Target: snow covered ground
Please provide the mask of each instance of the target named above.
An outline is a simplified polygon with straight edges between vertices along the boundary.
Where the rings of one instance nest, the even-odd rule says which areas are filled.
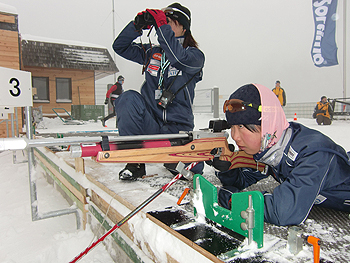
[[[1,184],[0,189],[0,231],[1,235],[0,244],[0,262],[12,263],[27,262],[67,262],[71,260],[97,238],[88,227],[85,231],[76,229],[75,215],[69,215],[32,222],[31,220],[29,187],[28,178],[28,168],[27,163],[13,163],[13,152],[7,151],[0,153],[0,164],[2,168],[0,175]],[[57,119],[45,119],[39,125],[37,130],[41,133],[62,133],[72,131],[112,131],[115,124],[115,119],[108,120],[107,127],[102,127],[101,122],[86,122],[82,125],[63,125],[62,120]],[[298,119],[298,122],[315,129],[319,130],[330,137],[337,143],[341,145],[348,151],[350,150],[350,121],[339,120],[334,122],[331,126],[318,126],[314,119]],[[59,209],[67,208],[68,204],[52,186],[48,184],[38,171],[37,181],[39,208],[39,212],[46,212]],[[97,246],[93,251],[83,258],[80,262],[113,262],[103,246]],[[196,130],[207,127],[211,117],[207,114],[197,114],[195,118]],[[17,162],[23,160],[21,152],[17,151]],[[163,170],[157,171],[160,176]],[[150,166],[151,172],[154,167]]]

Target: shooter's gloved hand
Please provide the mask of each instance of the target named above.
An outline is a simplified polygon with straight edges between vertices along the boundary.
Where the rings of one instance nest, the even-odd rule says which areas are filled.
[[[167,24],[166,16],[164,12],[162,10],[152,9],[146,9],[146,10],[153,18],[154,22],[153,24],[156,28],[157,29],[161,26],[165,24]]]
[[[229,170],[230,166],[231,166],[231,162],[229,161],[224,161],[219,159],[219,157],[215,157],[211,160],[206,162],[208,165],[213,166],[213,167],[221,172],[223,172]],[[217,154],[218,150],[218,148],[214,148],[210,153],[213,155]],[[228,145],[231,152],[235,151],[234,150],[234,145],[230,144]]]
[[[240,192],[241,191],[237,188],[233,186],[225,186],[218,189],[218,197],[219,205],[227,209],[231,210],[232,206],[232,194]]]
[[[134,25],[137,31],[140,31],[146,29],[150,29],[151,26],[154,22],[154,20],[152,16],[146,11],[142,11],[137,14],[134,20]]]
[[[108,104],[109,100],[110,99],[106,98],[104,104]]]

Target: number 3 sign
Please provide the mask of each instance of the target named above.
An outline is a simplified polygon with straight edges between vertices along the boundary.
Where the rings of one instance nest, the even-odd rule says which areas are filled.
[[[31,106],[33,105],[32,96],[32,90],[31,73],[29,72],[0,67],[0,106],[7,106],[16,107]]]

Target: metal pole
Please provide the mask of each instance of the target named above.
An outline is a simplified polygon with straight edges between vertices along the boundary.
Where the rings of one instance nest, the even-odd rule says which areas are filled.
[[[38,217],[37,196],[35,179],[32,178],[32,171],[34,170],[35,164],[34,153],[33,148],[29,148],[27,149],[28,155],[28,168],[29,178],[30,190],[31,210],[32,219],[34,222],[34,219]],[[33,138],[33,133],[31,117],[32,116],[31,107],[27,106],[25,107],[26,127],[26,133],[28,140],[32,140]]]
[[[213,90],[213,98],[212,96],[213,100],[212,102],[213,108],[213,117],[215,118],[219,118],[220,107],[219,106],[219,89],[218,87],[214,87]]]
[[[347,47],[346,40],[346,9],[347,7],[346,2],[348,1],[344,0],[343,1],[343,98],[346,98],[346,91],[347,87],[346,76],[347,75],[346,68],[346,51]],[[344,106],[342,110],[344,111]]]
[[[27,148],[38,147],[52,146],[71,145],[78,145],[86,143],[96,143],[102,141],[102,137],[78,137],[56,138],[32,139],[25,138],[19,137],[21,138],[0,138],[0,151],[7,150],[22,150]],[[147,140],[164,139],[172,139],[189,138],[189,134],[185,133],[180,133],[178,134],[170,134],[148,135],[122,136],[109,137],[109,142],[137,141]],[[194,132],[192,136],[197,136]],[[219,134],[223,137],[223,132]],[[219,135],[215,137],[220,137]]]
[[[78,209],[76,208],[67,208],[69,209],[65,209],[54,211],[48,212],[34,218],[31,220],[36,221],[49,218],[66,215],[75,213],[74,214],[76,215],[76,219],[77,229],[80,229],[81,225],[80,215]]]
[[[9,150],[21,150],[33,147],[55,146],[68,145],[80,145],[86,143],[97,143],[102,141],[102,137],[77,137],[57,138],[35,139],[30,139],[21,137],[19,138],[0,138],[0,151]],[[145,141],[149,140],[174,139],[189,138],[193,139],[208,138],[228,137],[227,132],[196,131],[190,132],[182,132],[178,134],[165,134],[147,135],[143,135],[121,136],[109,137],[109,142],[114,143],[112,142]]]
[[[9,138],[9,128],[8,121],[10,120],[6,119],[6,126],[7,134],[7,138]]]
[[[29,177],[30,191],[31,209],[32,221],[35,221],[48,218],[60,216],[74,213],[76,214],[77,228],[78,230],[80,227],[80,217],[78,209],[71,208],[48,212],[43,214],[42,213],[39,217],[38,208],[37,195],[35,178],[32,177],[32,172],[34,171],[35,167],[34,151],[32,147],[27,148],[28,154],[28,167]],[[33,130],[31,116],[32,116],[31,107],[27,106],[25,107],[26,123],[26,132],[28,140],[33,140]]]
[[[14,122],[14,114],[12,113],[10,114],[11,118],[10,116],[11,120],[11,134],[12,136],[10,137],[16,137],[15,133]],[[14,110],[16,110],[15,108]]]
[[[112,5],[113,21],[113,42],[115,39],[115,13],[114,4],[114,0],[112,0]],[[114,62],[116,61],[116,54],[113,50],[113,54]],[[116,81],[116,74],[113,74],[114,78],[114,84]]]
[[[16,128],[16,133],[19,138],[19,130],[18,117],[17,108],[15,108],[15,114]]]

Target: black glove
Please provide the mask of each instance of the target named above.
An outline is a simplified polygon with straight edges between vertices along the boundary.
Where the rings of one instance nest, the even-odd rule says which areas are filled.
[[[108,104],[109,100],[110,99],[106,98],[104,104]]]
[[[144,29],[150,29],[151,26],[154,22],[154,20],[152,16],[146,11],[143,11],[138,13],[134,20],[134,25],[137,31],[140,31]]]
[[[231,162],[229,161],[224,161],[219,159],[219,157],[214,157],[213,159],[209,161],[205,161],[207,165],[213,166],[213,167],[221,172],[223,172],[229,170],[230,166],[231,166]],[[218,148],[214,148],[210,153],[213,155],[217,154],[218,150]],[[229,148],[233,153],[234,149],[234,145],[230,144],[229,145]]]

